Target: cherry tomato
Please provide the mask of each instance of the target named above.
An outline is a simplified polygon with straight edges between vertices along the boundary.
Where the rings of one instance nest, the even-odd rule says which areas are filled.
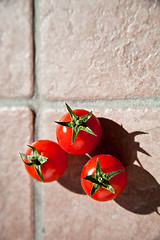
[[[101,139],[102,131],[100,123],[97,117],[90,112],[86,110],[82,109],[77,109],[72,111],[70,107],[66,104],[67,108],[69,112],[62,116],[62,117],[58,123],[56,131],[56,134],[57,140],[60,146],[68,153],[78,155],[87,153],[91,151],[96,147],[100,140]]]
[[[59,178],[64,172],[67,166],[67,155],[65,151],[56,143],[52,141],[48,140],[39,140],[35,142],[30,146],[28,144],[28,150],[27,148],[26,154],[20,154],[25,164],[25,167],[28,173],[35,179],[39,181],[47,182],[51,182]]]
[[[126,185],[127,181],[127,175],[125,167],[122,164],[118,159],[110,155],[105,154],[101,154],[93,157],[85,164],[82,170],[81,177],[81,183],[82,187],[87,195],[94,199],[98,201],[106,201],[111,200],[115,198],[122,192]]]

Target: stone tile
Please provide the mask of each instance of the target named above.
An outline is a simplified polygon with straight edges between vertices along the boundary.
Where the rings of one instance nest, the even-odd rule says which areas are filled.
[[[32,26],[32,0],[24,1],[26,0],[5,1],[1,0],[0,3],[0,65],[0,97],[30,97],[33,92],[33,59]]]
[[[140,96],[152,96],[160,94],[160,83],[159,79],[160,71],[160,50],[159,46],[160,32],[160,16],[159,12],[160,8],[159,1],[123,1],[84,1],[68,1],[48,0],[47,5],[45,0],[38,1],[39,25],[40,29],[39,34],[39,75],[41,82],[41,93],[47,99],[79,99],[112,98]]]
[[[32,197],[32,187],[31,180],[25,170],[22,162],[19,155],[19,152],[25,152],[27,144],[31,144],[32,140],[33,130],[33,114],[28,108],[24,107],[2,107],[0,110],[0,143],[1,141],[0,150],[0,163],[1,167],[0,176],[1,179],[0,184],[0,237],[1,240],[14,240],[12,239],[20,240],[28,240],[33,239],[33,228]]]
[[[117,157],[126,165],[128,173],[128,183],[123,193],[113,201],[102,203],[94,201],[85,195],[80,185],[80,173],[83,166],[88,159],[86,155],[80,156],[76,156],[68,155],[68,166],[66,171],[62,177],[57,181],[50,184],[43,184],[44,220],[44,240],[50,240],[54,238],[56,240],[62,239],[63,240],[72,239],[83,240],[81,239],[89,240],[93,238],[100,239],[106,239],[108,235],[110,240],[116,240],[120,235],[122,240],[126,240],[143,239],[147,240],[154,239],[158,240],[160,236],[159,221],[159,216],[156,211],[160,211],[160,195],[159,160],[160,156],[159,151],[160,146],[159,139],[159,127],[160,109],[129,109],[92,109],[94,114],[98,116],[102,125],[103,133],[102,139],[99,145],[94,151],[89,154],[92,156],[102,153],[106,153],[111,154]],[[48,109],[42,114],[41,137],[47,138],[55,140],[55,127],[54,120],[59,119],[65,111]]]

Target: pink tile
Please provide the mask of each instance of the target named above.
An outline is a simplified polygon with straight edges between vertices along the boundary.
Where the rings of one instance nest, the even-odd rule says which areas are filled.
[[[25,145],[32,143],[33,125],[33,117],[32,113],[28,108],[24,107],[4,107],[0,109],[0,143],[1,141],[0,150],[0,163],[1,167],[0,176],[1,179],[0,186],[0,239],[5,240],[9,240],[14,239],[19,240],[23,239],[25,240],[29,240],[33,239],[33,229],[32,190],[32,186],[30,178],[26,172],[23,164],[19,155],[19,152],[24,152],[26,148]]]
[[[115,110],[102,108],[100,109],[92,109],[94,114],[98,116],[101,122],[103,130],[102,140],[99,145],[90,155],[93,156],[100,153],[108,153],[117,156],[127,166],[128,176],[128,183],[126,188],[122,194],[113,201],[103,203],[97,202],[85,195],[81,188],[80,181],[80,172],[88,157],[84,155],[82,156],[76,156],[68,155],[68,168],[62,177],[57,181],[50,184],[43,184],[44,220],[44,240],[59,239],[66,240],[68,239],[89,240],[93,238],[100,239],[106,239],[108,235],[110,240],[114,240],[118,238],[120,234],[122,240],[144,239],[148,240],[153,239],[158,239],[160,235],[159,222],[159,215],[155,212],[159,210],[160,203],[159,170],[159,160],[160,156],[159,151],[160,146],[159,139],[159,123],[160,113],[159,109],[119,109]],[[55,131],[56,125],[54,121],[60,118],[65,111],[48,109],[43,112],[41,130],[41,137],[47,138],[55,140]],[[135,160],[138,159],[139,163]]]
[[[23,0],[16,0],[14,1],[0,1],[0,34],[1,32],[0,41],[0,97],[30,97],[33,92],[33,59],[32,22],[32,0],[27,1]]]
[[[39,24],[40,28],[39,57],[39,75],[41,82],[41,93],[47,99],[97,99],[142,96],[152,96],[160,94],[160,83],[159,79],[160,71],[160,50],[159,46],[160,32],[160,24],[159,5],[158,1],[103,1],[91,3],[90,1],[50,1],[46,5],[46,1],[39,1]]]

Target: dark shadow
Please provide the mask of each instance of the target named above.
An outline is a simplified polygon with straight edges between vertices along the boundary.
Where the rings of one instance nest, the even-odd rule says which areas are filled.
[[[120,125],[113,121],[109,119],[101,118],[99,118],[102,128],[102,136],[101,140],[99,144],[90,154],[92,157],[99,154],[109,154],[114,156],[120,160],[123,164],[124,166],[128,166],[132,164],[133,164],[134,161],[138,161],[140,165],[142,165],[141,164],[137,156],[138,151],[150,156],[145,150],[141,148],[139,143],[135,141],[135,136],[142,134],[148,134],[146,133],[141,131],[137,131],[130,133],[129,133],[124,129],[122,125]]]
[[[128,178],[127,185],[123,192],[118,196],[115,200],[119,205],[132,212],[140,214],[148,214],[152,212],[157,210],[160,205],[160,186],[153,176],[142,167],[142,164],[138,158],[137,153],[140,152],[150,157],[151,157],[149,153],[144,149],[140,147],[140,143],[135,141],[135,136],[142,134],[148,134],[141,131],[136,131],[129,134],[122,126],[111,120],[103,118],[99,118],[102,128],[102,132],[103,132],[101,140],[99,144],[90,154],[91,158],[92,157],[99,154],[109,154],[114,156],[118,158],[123,164],[127,168]],[[136,160],[140,166],[137,166],[133,164]]]
[[[101,154],[108,154],[112,155],[116,157],[126,166],[128,175],[128,180],[127,185],[123,192],[115,200],[115,202],[124,208],[134,213],[141,214],[148,214],[152,212],[157,210],[160,205],[160,186],[153,176],[143,168],[141,163],[137,156],[137,152],[140,152],[148,156],[151,156],[144,149],[140,147],[140,143],[135,141],[135,136],[142,134],[148,134],[141,131],[136,131],[129,134],[122,126],[111,120],[103,118],[99,118],[102,128],[102,137],[100,142],[96,148],[88,154],[92,157]],[[90,158],[86,155],[72,155],[68,154],[68,165],[67,169],[63,175],[58,180],[59,183],[66,188],[71,191],[80,194],[85,194],[81,186],[80,177],[82,169],[84,165]],[[136,160],[140,166],[137,166],[133,164]]]
[[[81,186],[80,178],[82,169],[85,164],[89,159],[90,158],[85,155],[74,155],[68,154],[68,165],[66,170],[64,173],[57,181],[66,188],[71,191],[80,194],[85,194]]]
[[[143,168],[135,165],[132,165],[127,168],[128,178],[127,185],[123,192],[115,199],[115,202],[124,208],[134,213],[141,214],[149,214],[155,211],[159,214],[158,209],[160,206],[160,186],[154,177],[148,172]]]

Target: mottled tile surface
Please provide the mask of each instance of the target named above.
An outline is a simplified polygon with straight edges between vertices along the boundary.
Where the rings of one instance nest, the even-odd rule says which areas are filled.
[[[160,212],[160,167],[159,163],[160,155],[160,120],[160,0],[98,0],[59,0],[13,0],[0,0],[0,144],[0,178],[0,240],[88,240],[92,239],[103,240],[160,240]],[[85,195],[80,183],[80,176],[83,166],[89,158],[85,155],[79,156],[68,155],[68,167],[62,177],[53,183],[43,184],[31,180],[27,173],[19,156],[19,152],[25,152],[27,145],[39,139],[48,139],[56,141],[56,123],[66,111],[64,104],[66,102],[73,108],[84,108],[93,111],[99,118],[103,131],[102,139],[94,151],[90,152],[90,157],[102,153],[111,154],[120,159],[127,169],[128,177],[128,182],[124,192],[113,201],[102,203],[97,202]]]
[[[24,239],[25,240],[33,240],[33,220],[32,197],[32,186],[31,181],[28,175],[25,170],[23,163],[18,153],[26,151],[25,146],[33,141],[32,139],[33,129],[33,119],[32,112],[28,108],[24,107],[4,107],[0,109],[0,164],[1,168],[0,175],[0,237],[1,240],[14,240],[12,239],[20,240]]]
[[[48,99],[91,99],[138,96],[152,96],[160,94],[160,80],[159,82],[160,68],[160,5],[159,1],[138,0],[134,1],[115,0],[111,1],[65,1],[57,1],[48,0],[47,5],[45,0],[38,1],[39,15],[39,67],[39,75],[41,82],[41,92],[44,97]]]
[[[33,92],[33,51],[32,20],[32,0],[24,1],[26,0],[20,0],[8,1],[2,0],[0,3],[0,97],[30,97]]]

